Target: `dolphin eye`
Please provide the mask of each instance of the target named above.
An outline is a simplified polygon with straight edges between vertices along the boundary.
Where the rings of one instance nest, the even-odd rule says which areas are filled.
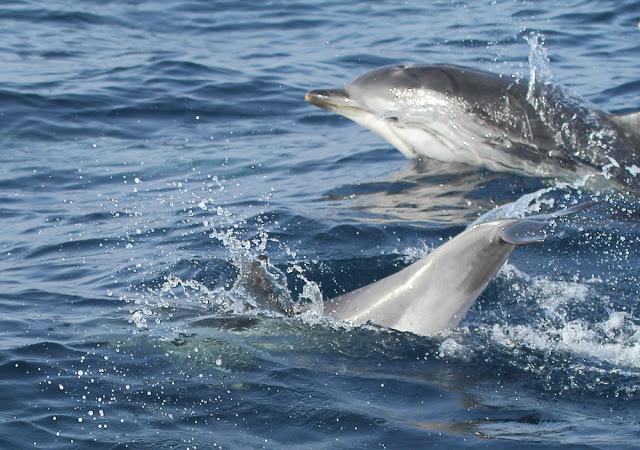
[[[399,120],[397,116],[390,116],[386,118],[387,121],[397,123]]]

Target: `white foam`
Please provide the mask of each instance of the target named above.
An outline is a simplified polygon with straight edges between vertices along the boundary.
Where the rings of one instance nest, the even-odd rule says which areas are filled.
[[[145,312],[142,310],[135,310],[132,314],[131,319],[128,321],[133,324],[139,329],[144,329],[148,328],[148,325],[147,320],[145,316]]]
[[[469,361],[473,355],[473,350],[469,347],[459,343],[452,337],[448,337],[440,344],[438,356],[442,358],[445,357],[450,357],[464,361]]]
[[[618,162],[613,158],[608,156],[609,163],[603,166],[601,170],[602,174],[605,179],[609,179],[613,176],[610,172],[612,168],[619,168],[620,166]]]
[[[636,177],[639,173],[640,175],[640,167],[639,167],[634,164],[630,166],[626,166],[625,169],[626,170],[634,177]]]
[[[571,353],[584,357],[593,358],[617,366],[631,367],[635,369],[640,369],[640,330],[626,315],[621,323],[620,312],[614,312],[606,321],[591,323],[580,320],[567,321],[560,327],[551,326],[542,328],[526,325],[516,325],[508,326],[494,325],[492,331],[492,339],[499,344],[509,347],[525,346],[542,351],[562,351]],[[613,321],[617,328],[610,328]]]
[[[564,310],[567,305],[584,303],[594,296],[589,283],[599,283],[597,279],[588,282],[552,280],[544,277],[530,277],[508,264],[502,270],[500,275],[517,282],[523,281],[524,288],[519,288],[523,297],[534,298],[548,319],[525,325],[495,324],[491,329],[491,337],[496,343],[511,348],[523,346],[542,351],[557,351],[568,352],[579,356],[596,359],[617,366],[631,367],[640,370],[640,328],[628,313],[620,311],[611,311],[605,320],[593,322],[586,319],[568,319]]]

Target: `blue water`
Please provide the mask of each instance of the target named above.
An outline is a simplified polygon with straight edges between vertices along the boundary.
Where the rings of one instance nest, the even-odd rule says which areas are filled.
[[[92,2],[15,0],[0,4],[0,250],[0,448],[192,449],[227,448],[638,448],[640,436],[640,312],[638,306],[640,227],[637,200],[601,197],[591,210],[561,224],[544,244],[518,249],[457,329],[429,338],[372,327],[349,328],[312,311],[293,318],[256,310],[236,284],[243,262],[265,252],[286,277],[293,296],[318,307],[318,291],[325,299],[385,276],[410,263],[498,205],[514,202],[512,213],[529,211],[522,196],[534,192],[533,205],[552,210],[595,195],[548,181],[470,168],[454,174],[432,162],[418,168],[371,132],[303,102],[305,90],[340,86],[371,68],[390,63],[453,63],[527,77],[533,67],[550,73],[554,81],[592,106],[609,111],[634,111],[640,100],[640,3],[615,1],[361,2],[150,0]]]

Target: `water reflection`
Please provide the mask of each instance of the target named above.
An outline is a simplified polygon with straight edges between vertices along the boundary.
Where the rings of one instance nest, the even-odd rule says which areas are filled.
[[[433,160],[408,163],[404,168],[385,179],[343,185],[325,192],[321,199],[325,201],[335,201],[345,209],[351,209],[366,215],[368,220],[375,222],[402,221],[454,225],[470,223],[483,213],[499,204],[513,201],[525,192],[530,192],[544,186],[544,180],[499,173],[495,173],[458,163],[446,163]],[[502,193],[498,197],[485,195],[487,191]]]

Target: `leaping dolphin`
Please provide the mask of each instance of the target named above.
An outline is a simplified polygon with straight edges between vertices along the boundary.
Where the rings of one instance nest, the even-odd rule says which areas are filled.
[[[457,162],[486,167],[491,170],[566,179],[588,178],[591,185],[597,188],[610,185],[610,180],[615,180],[621,189],[640,190],[640,114],[615,115],[593,110],[579,104],[560,89],[547,84],[530,83],[526,80],[455,65],[397,65],[379,68],[366,73],[342,89],[312,90],[304,96],[307,102],[340,114],[377,133],[409,158],[431,158],[446,162]]]
[[[520,245],[542,242],[546,236],[546,228],[555,218],[574,213],[589,207],[593,203],[586,203],[550,214],[530,216],[523,219],[502,219],[472,226],[416,262],[396,273],[351,292],[324,302],[324,314],[356,324],[372,323],[386,327],[422,335],[432,335],[446,329],[456,327],[465,316],[467,312],[515,248]],[[243,283],[251,286],[250,294],[258,305],[272,309],[274,305],[291,304],[291,298],[274,300],[274,290],[269,283],[269,266],[265,259],[252,265],[250,277],[258,277],[258,282]],[[292,309],[279,306],[279,310],[286,314],[291,314]]]

